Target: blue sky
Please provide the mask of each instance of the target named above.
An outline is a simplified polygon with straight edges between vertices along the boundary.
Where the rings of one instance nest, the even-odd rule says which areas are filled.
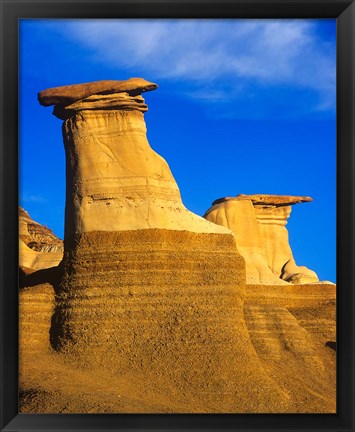
[[[166,159],[179,186],[185,207],[202,216],[215,198],[257,193],[312,196],[315,201],[294,206],[288,225],[291,246],[297,263],[315,270],[321,279],[335,282],[336,152],[335,93],[335,20],[191,20],[20,20],[20,203],[36,221],[47,225],[62,239],[65,201],[65,165],[60,120],[51,115],[52,109],[39,106],[36,93],[49,87],[107,79],[126,79],[130,77],[142,77],[159,85],[158,90],[144,94],[149,108],[145,116],[148,129],[148,138],[152,148]]]

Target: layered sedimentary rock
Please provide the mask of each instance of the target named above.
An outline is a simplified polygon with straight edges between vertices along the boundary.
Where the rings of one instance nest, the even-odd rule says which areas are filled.
[[[264,285],[248,285],[244,305],[244,314],[249,333],[253,344],[264,367],[280,386],[288,388],[296,412],[335,412],[336,386],[335,350],[336,346],[336,287],[331,284],[316,284],[309,285],[281,285],[272,287]]]
[[[59,252],[63,252],[63,241],[53,234],[52,230],[45,226],[35,221],[29,216],[28,212],[21,207],[19,207],[19,236],[22,241],[31,249],[38,252],[52,252],[54,253]]]
[[[22,207],[19,207],[19,267],[26,272],[30,272],[38,270],[57,266],[62,259],[63,255],[63,241],[56,237],[50,229],[34,221]]]
[[[19,252],[20,286],[19,298],[19,319],[20,360],[24,352],[46,352],[50,350],[49,337],[49,331],[51,320],[54,310],[54,291],[52,286],[47,283],[34,286],[28,286],[31,278],[39,280],[42,272],[47,273],[42,279],[48,280],[48,271],[54,271],[62,259],[63,255],[63,241],[56,237],[50,229],[33,220],[23,208],[19,206]]]
[[[308,368],[313,365],[317,368],[324,369],[320,359],[317,347],[326,347],[335,342],[336,332],[336,320],[335,313],[336,291],[335,286],[330,284],[296,285],[290,285],[279,286],[271,291],[267,286],[253,285],[248,285],[245,298],[244,308],[247,325],[253,342],[259,355],[266,358],[280,359],[286,352],[302,359],[299,364],[308,364]]]
[[[234,237],[229,229],[209,222],[188,211],[182,204],[178,187],[165,160],[151,149],[147,140],[143,112],[147,109],[140,92],[153,89],[157,86],[139,78],[124,82],[103,82],[45,90],[38,95],[43,105],[55,104],[54,114],[64,120],[63,135],[66,152],[66,176],[67,180],[63,276],[56,289],[56,303],[51,329],[51,345],[80,367],[103,368],[116,376],[127,374],[139,376],[145,387],[156,386],[168,393],[170,398],[185,404],[201,405],[211,412],[276,412],[287,405],[288,397],[264,372],[249,338],[243,315],[243,302],[245,286],[245,262],[237,250]]]
[[[204,214],[206,219],[219,225],[227,227],[235,233],[238,250],[246,260],[246,267],[247,283],[252,284],[258,283],[263,284],[283,284],[289,282],[299,284],[318,282],[318,278],[315,272],[303,266],[298,266],[295,262],[289,242],[286,224],[291,212],[291,205],[312,200],[308,197],[265,195],[261,194],[255,195],[241,195],[234,197],[222,198],[213,202],[211,208]]]
[[[23,352],[44,353],[50,351],[49,335],[49,331],[54,309],[54,292],[53,287],[49,284],[42,284],[34,287],[21,289],[19,296],[19,310],[20,322],[19,320],[20,358]]]

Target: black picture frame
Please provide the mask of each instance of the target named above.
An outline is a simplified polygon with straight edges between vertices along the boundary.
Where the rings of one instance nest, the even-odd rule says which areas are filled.
[[[0,264],[1,286],[1,346],[0,431],[161,431],[165,430],[184,431],[194,430],[277,431],[332,431],[343,432],[354,431],[355,382],[354,353],[354,276],[355,262],[354,251],[355,135],[355,5],[353,0],[226,0],[192,1],[184,0],[70,1],[0,0],[1,12],[1,143],[0,150],[1,178],[0,207],[1,247]],[[337,22],[337,414],[270,414],[240,415],[222,414],[218,415],[204,414],[183,415],[93,414],[62,414],[56,415],[18,414],[18,203],[18,20],[22,18],[336,18]]]

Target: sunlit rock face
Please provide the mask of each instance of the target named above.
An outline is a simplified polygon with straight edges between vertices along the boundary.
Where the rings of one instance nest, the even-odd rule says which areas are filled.
[[[57,266],[63,258],[63,242],[53,234],[51,230],[35,221],[28,214],[22,207],[19,207],[19,267],[26,273]]]
[[[39,95],[40,102],[46,105],[55,103],[54,114],[65,120],[63,124],[63,136],[66,152],[67,191],[65,225],[65,243],[76,234],[95,231],[114,231],[157,228],[203,232],[228,233],[226,229],[219,227],[188,211],[182,203],[178,187],[165,160],[150,148],[146,135],[146,126],[143,114],[148,108],[139,92],[156,89],[156,84],[137,78],[126,81],[107,81],[63,87],[43,91]],[[93,90],[96,94],[88,94]],[[85,95],[83,99],[76,99]]]
[[[286,224],[291,212],[291,205],[312,200],[308,197],[268,195],[258,194],[260,195],[241,195],[231,198],[224,198],[214,201],[211,208],[207,211],[204,217],[210,221],[229,228],[235,233],[238,250],[246,261],[246,276],[248,284],[284,284],[289,282],[299,284],[318,282],[317,273],[303,266],[298,266],[295,262],[289,242]]]
[[[296,409],[300,412],[307,412],[311,406],[310,412],[316,412],[320,409],[325,410],[325,403],[334,413],[336,396],[336,370],[335,366],[336,334],[336,289],[334,285],[316,283],[312,284],[288,284],[275,286],[256,284],[247,286],[246,295],[244,303],[244,316],[253,345],[261,361],[268,373],[274,377],[276,382],[288,389]]]
[[[19,207],[19,268],[20,272],[19,277],[20,286],[19,297],[19,351],[20,371],[22,367],[23,352],[29,353],[48,352],[50,348],[48,337],[51,318],[54,310],[54,294],[53,289],[49,284],[45,284],[23,289],[24,281],[33,276],[33,274],[39,274],[46,269],[54,273],[63,256],[63,241],[56,237],[50,229],[33,220],[29,214],[21,207]]]
[[[275,412],[289,403],[289,397],[265,374],[250,340],[243,314],[243,303],[245,288],[245,262],[237,250],[233,234],[228,228],[214,224],[188,211],[182,204],[178,187],[165,160],[151,149],[147,140],[143,113],[147,108],[140,93],[158,86],[141,79],[134,79],[124,82],[102,82],[45,90],[38,95],[43,105],[55,104],[54,114],[63,120],[63,136],[66,152],[66,182],[65,249],[62,280],[56,288],[56,304],[50,332],[52,346],[81,367],[101,368],[117,375],[135,374],[148,390],[155,386],[165,389],[175,400],[224,412]]]

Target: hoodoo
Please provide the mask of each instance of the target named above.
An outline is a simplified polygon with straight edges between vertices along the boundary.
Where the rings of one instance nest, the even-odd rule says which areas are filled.
[[[288,282],[299,284],[310,283],[315,283],[319,281],[316,273],[306,267],[296,265],[289,242],[286,224],[291,212],[291,206],[299,203],[312,201],[311,197],[267,195],[263,194],[249,195],[240,194],[235,197],[222,198],[214,201],[211,208],[207,210],[204,217],[210,221],[229,228],[235,233],[238,250],[246,261],[246,273],[247,283],[254,284],[284,284]]]
[[[146,128],[143,113],[148,109],[140,93],[158,87],[138,77],[125,81],[105,81],[48,89],[38,95],[42,105],[55,105],[53,113],[63,121],[63,136],[66,153],[66,199],[64,257],[62,265],[62,278],[56,289],[56,303],[51,329],[51,344],[59,352],[65,354],[80,367],[103,368],[116,375],[135,374],[147,392],[158,386],[166,391],[168,397],[187,411],[191,402],[195,412],[277,412],[289,402],[287,396],[264,372],[250,340],[243,317],[243,300],[245,288],[245,262],[237,250],[233,234],[229,229],[212,223],[188,211],[182,204],[178,187],[165,160],[150,148],[146,135]]]
[[[64,120],[63,127],[63,136],[66,153],[66,186],[67,190],[65,224],[65,250],[71,250],[73,237],[83,232],[103,231],[107,232],[158,228],[157,229],[185,230],[195,232],[228,233],[226,229],[207,222],[202,218],[188,211],[182,204],[179,190],[166,161],[151,148],[146,137],[146,126],[143,114],[148,109],[140,92],[156,89],[157,85],[139,78],[133,78],[126,81],[104,81],[49,89],[39,93],[39,101],[45,105],[55,103],[54,115]],[[85,95],[84,99],[77,99]]]

